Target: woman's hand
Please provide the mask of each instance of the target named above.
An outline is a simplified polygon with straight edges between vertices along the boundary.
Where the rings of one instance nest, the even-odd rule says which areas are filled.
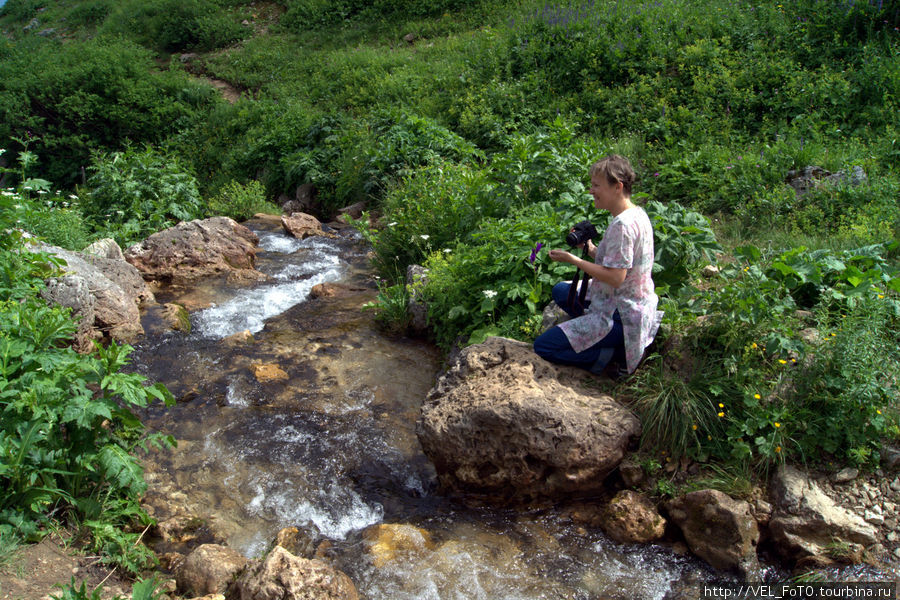
[[[567,251],[557,249],[549,250],[549,257],[554,261],[559,262],[563,262],[573,264],[579,259]]]

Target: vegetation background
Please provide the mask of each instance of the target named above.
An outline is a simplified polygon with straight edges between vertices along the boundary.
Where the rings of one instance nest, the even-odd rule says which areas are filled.
[[[24,229],[73,250],[103,236],[127,244],[183,219],[223,213],[242,220],[313,183],[319,217],[361,200],[370,212],[358,225],[376,249],[375,265],[383,280],[377,308],[388,329],[403,333],[410,291],[404,283],[407,265],[424,264],[430,275],[417,292],[427,301],[434,338],[444,349],[498,335],[534,339],[553,283],[572,276],[545,255],[577,220],[595,219],[586,194],[587,165],[611,151],[629,156],[638,171],[637,197],[654,220],[657,256],[655,278],[666,315],[656,354],[616,392],[642,415],[646,456],[689,457],[746,481],[784,460],[876,468],[884,445],[899,438],[897,411],[900,358],[900,280],[897,275],[900,225],[900,4],[895,0],[708,0],[593,0],[546,3],[542,0],[266,0],[9,0],[0,10],[0,158],[3,230]],[[19,234],[3,235],[0,295],[0,485],[0,545],[35,538],[55,522],[75,523],[90,531],[93,544],[136,574],[152,560],[131,542],[145,519],[137,504],[143,481],[133,453],[145,440],[139,423],[123,406],[168,397],[122,371],[129,349],[112,347],[80,358],[64,347],[73,325],[66,315],[33,299],[55,264],[45,255],[25,256]],[[835,174],[798,191],[787,182],[809,166]],[[222,98],[210,81],[226,82],[241,93],[233,104]]]

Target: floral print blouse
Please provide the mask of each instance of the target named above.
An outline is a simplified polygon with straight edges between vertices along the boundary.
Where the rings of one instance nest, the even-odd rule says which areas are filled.
[[[629,374],[636,369],[644,351],[656,335],[663,313],[657,310],[658,300],[651,275],[654,261],[654,250],[652,225],[646,212],[641,207],[632,207],[622,212],[611,221],[596,251],[595,263],[611,268],[627,269],[624,281],[617,289],[597,279],[590,279],[588,297],[591,302],[584,315],[559,324],[575,352],[582,352],[603,339],[613,327],[613,313],[618,309],[623,327],[627,367]]]

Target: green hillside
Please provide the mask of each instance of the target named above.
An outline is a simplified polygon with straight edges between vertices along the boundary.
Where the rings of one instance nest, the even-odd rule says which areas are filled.
[[[294,196],[299,185],[313,184],[317,216],[331,218],[341,207],[364,201],[369,220],[357,224],[375,247],[380,316],[389,330],[404,331],[409,290],[402,284],[408,264],[424,264],[431,274],[419,293],[427,300],[435,341],[445,348],[495,335],[533,340],[554,282],[572,277],[565,267],[546,258],[572,224],[595,215],[586,196],[588,165],[612,151],[628,156],[637,170],[636,198],[655,222],[657,283],[666,315],[656,354],[616,394],[631,401],[644,422],[643,450],[709,461],[750,477],[786,459],[876,467],[883,444],[899,437],[897,411],[900,362],[900,203],[900,3],[896,0],[708,0],[543,2],[471,0],[278,0],[8,0],[0,15],[0,137],[4,228],[14,223],[65,247],[80,248],[97,237],[114,236],[124,245],[183,219],[222,213],[242,219]],[[820,167],[814,183],[789,183],[808,167]],[[6,408],[4,426],[13,433],[18,422]],[[528,258],[537,243],[545,244],[533,264]]]

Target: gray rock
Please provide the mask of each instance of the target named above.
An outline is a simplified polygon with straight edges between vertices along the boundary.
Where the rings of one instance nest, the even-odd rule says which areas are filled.
[[[73,344],[73,348],[80,353],[89,353],[93,348],[93,340],[97,338],[93,327],[94,321],[94,299],[85,278],[77,275],[65,275],[58,278],[53,278],[46,281],[46,286],[41,292],[41,297],[49,303],[72,309],[71,315],[77,322],[77,330]]]
[[[142,302],[153,301],[153,296],[146,284],[136,270],[127,263],[78,253],[47,245],[41,244],[35,247],[39,251],[47,252],[61,258],[66,264],[63,268],[64,272],[82,277],[86,282],[94,301],[92,328],[97,331],[96,337],[107,336],[119,342],[132,342],[143,333],[138,307]]]
[[[893,481],[890,485],[891,490],[896,492],[900,492],[900,477],[893,479]]]
[[[770,486],[770,498],[776,508],[768,527],[776,547],[788,559],[795,560],[812,556],[824,556],[834,541],[852,542],[868,546],[876,542],[876,530],[856,514],[838,506],[804,473],[791,466],[783,465],[776,474]]]
[[[843,469],[837,473],[832,476],[832,481],[837,484],[847,483],[856,479],[859,473],[858,469],[849,467]]]
[[[670,518],[681,529],[692,552],[717,569],[736,571],[747,580],[759,578],[759,567],[756,550],[759,539],[759,530],[747,502],[733,499],[721,491],[709,489],[688,493],[665,504]]]
[[[640,423],[634,415],[609,397],[583,387],[585,371],[551,364],[538,357],[529,343],[495,337],[461,350],[424,401],[415,429],[424,451],[434,464],[444,489],[473,493],[494,501],[521,501],[536,497],[568,497],[574,493],[593,493],[603,489],[603,480],[621,461],[629,441],[640,433]]]
[[[544,332],[552,327],[570,319],[568,314],[553,301],[544,308],[542,315],[542,320],[541,331]]]
[[[867,510],[864,514],[864,520],[869,523],[879,528],[884,522],[884,518],[882,514],[876,512],[871,510]]]
[[[900,449],[892,446],[886,446],[881,450],[882,462],[883,467],[889,471],[895,471],[900,469]]]
[[[125,261],[125,257],[118,243],[113,238],[104,238],[94,242],[82,250],[82,254],[86,254],[102,258]]]

